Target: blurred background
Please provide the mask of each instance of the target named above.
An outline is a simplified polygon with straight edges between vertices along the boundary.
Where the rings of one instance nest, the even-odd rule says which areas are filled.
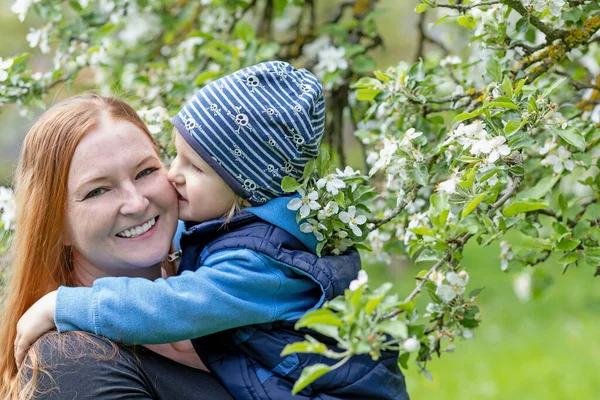
[[[456,351],[430,363],[428,368],[433,376],[432,382],[419,374],[415,365],[410,365],[406,374],[409,391],[413,400],[478,399],[519,399],[536,400],[559,399],[595,399],[600,397],[600,380],[596,377],[600,367],[600,343],[598,336],[600,329],[600,278],[593,279],[591,271],[582,271],[572,268],[563,277],[562,270],[552,258],[537,268],[536,274],[540,274],[549,285],[545,290],[532,289],[533,298],[528,300],[515,294],[515,290],[529,283],[521,277],[500,271],[499,248],[497,244],[486,248],[480,248],[470,242],[465,253],[464,265],[470,272],[472,285],[485,288],[479,297],[483,323],[472,339],[455,343]],[[386,46],[374,54],[381,69],[401,61],[415,61],[418,16],[413,11],[419,0],[381,0],[379,6],[387,11],[378,17],[379,29]],[[16,106],[5,106],[0,118],[0,186],[9,186],[22,139],[35,118],[21,117]],[[4,58],[29,50],[25,37],[30,26],[39,26],[32,12],[22,24],[10,10],[12,0],[0,0],[0,57]],[[365,265],[373,284],[391,280],[399,293],[406,294],[414,287],[414,277],[422,267],[412,267],[406,260],[394,260],[391,267],[375,264]],[[72,88],[58,87],[46,97],[46,104],[50,105],[81,90],[76,85]],[[340,1],[320,2],[317,19],[327,19]],[[44,70],[52,61],[47,57],[43,57],[36,51],[32,60],[33,70]]]

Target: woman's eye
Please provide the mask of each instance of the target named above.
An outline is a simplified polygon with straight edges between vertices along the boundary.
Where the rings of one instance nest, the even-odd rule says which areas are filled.
[[[108,190],[104,188],[98,188],[91,191],[85,196],[83,200],[84,200],[102,195],[103,194]]]
[[[149,175],[159,169],[154,167],[153,167],[151,168],[147,168],[140,172],[136,177],[136,179],[139,179]]]

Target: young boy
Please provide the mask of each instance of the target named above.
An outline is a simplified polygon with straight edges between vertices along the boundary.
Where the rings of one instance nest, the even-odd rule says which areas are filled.
[[[190,338],[202,360],[234,397],[241,399],[276,399],[299,398],[346,399],[358,397],[373,399],[407,399],[403,378],[397,366],[395,355],[375,362],[367,356],[356,357],[341,368],[321,378],[297,395],[291,396],[291,389],[304,367],[319,362],[334,364],[332,360],[308,354],[279,355],[287,344],[303,340],[304,333],[293,330],[294,323],[306,312],[343,293],[360,269],[360,259],[355,249],[341,256],[316,257],[316,238],[300,231],[293,212],[286,208],[289,199],[280,187],[284,175],[300,178],[306,161],[317,156],[324,127],[324,102],[321,83],[307,70],[298,70],[283,62],[267,62],[241,70],[203,87],[172,120],[176,129],[175,144],[178,154],[169,172],[169,178],[179,194],[179,218],[187,222],[180,241],[182,256],[177,277],[153,281],[121,277],[97,279],[93,288],[58,288],[55,321],[58,331],[85,330],[121,342],[135,344],[167,343]]]

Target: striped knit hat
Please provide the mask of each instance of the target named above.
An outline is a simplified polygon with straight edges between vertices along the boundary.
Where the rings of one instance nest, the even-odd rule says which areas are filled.
[[[322,85],[313,74],[304,69],[299,70],[284,62],[274,61],[248,67],[214,81],[201,89],[171,121],[185,140],[239,196],[250,201],[254,205],[260,205],[276,197],[286,195],[280,187],[284,175],[300,179],[306,162],[317,156],[324,129],[325,109]]]

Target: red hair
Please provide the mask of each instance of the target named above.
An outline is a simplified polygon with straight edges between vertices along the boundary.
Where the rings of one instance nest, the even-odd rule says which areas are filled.
[[[64,245],[67,196],[67,181],[72,158],[76,148],[84,135],[98,127],[104,114],[116,121],[128,121],[140,129],[155,143],[145,124],[131,107],[118,99],[92,95],[71,98],[57,104],[45,112],[32,127],[25,138],[15,178],[15,189],[17,208],[15,239],[11,250],[12,258],[11,277],[6,289],[0,332],[0,399],[23,398],[23,389],[20,385],[14,358],[13,344],[15,339],[17,322],[27,309],[43,296],[62,285],[71,287],[75,284],[70,259],[70,252]],[[35,348],[30,351],[30,359],[36,359]]]

